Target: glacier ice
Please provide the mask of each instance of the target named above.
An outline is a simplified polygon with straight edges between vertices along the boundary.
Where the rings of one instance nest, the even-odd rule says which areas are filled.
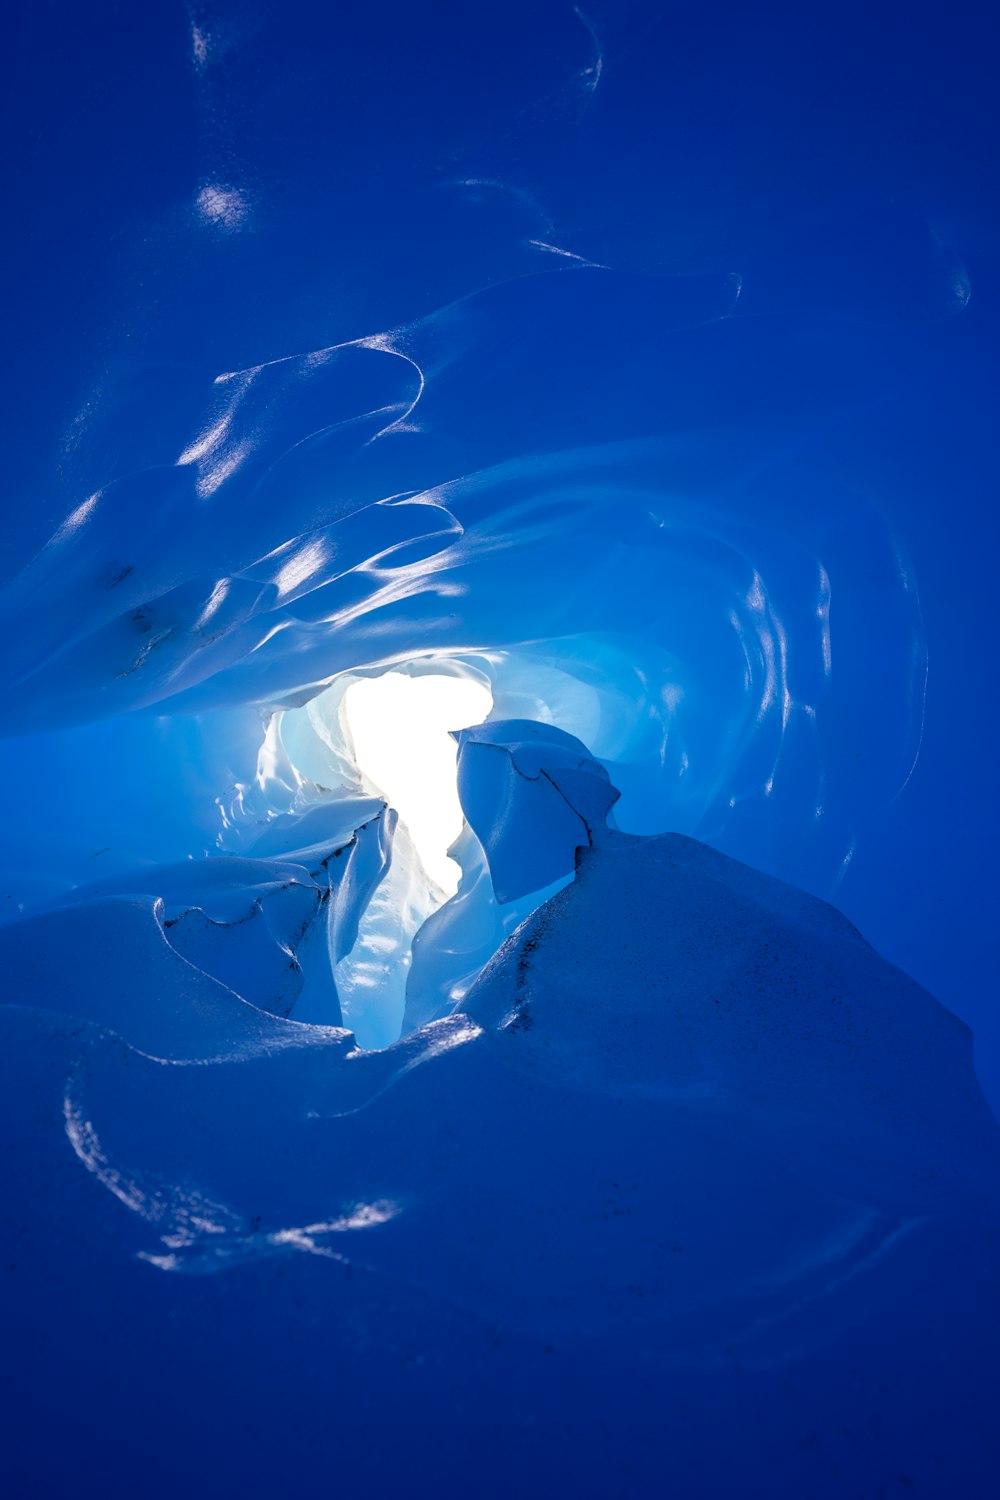
[[[948,1482],[975,1496],[993,1425],[991,1390],[981,1376],[995,1328],[1000,1132],[976,1085],[967,1028],[874,951],[833,907],[681,834],[630,835],[607,825],[616,789],[583,744],[557,727],[528,720],[496,720],[459,734],[459,789],[500,897],[520,859],[528,886],[570,866],[572,877],[508,937],[451,1011],[372,1051],[337,1024],[303,1024],[274,988],[278,951],[310,982],[309,933],[341,897],[368,837],[371,854],[340,915],[352,928],[392,847],[385,813],[355,801],[360,832],[344,841],[323,805],[288,822],[281,843],[299,838],[298,860],[226,855],[146,871],[116,895],[90,890],[1,929],[0,960],[11,989],[1,1010],[4,1136],[15,1149],[6,1187],[19,1295],[5,1304],[6,1410],[28,1438],[14,1447],[14,1474],[59,1488],[77,1470],[100,1472],[105,1493],[128,1493],[142,1452],[144,1494],[171,1494],[192,1473],[234,1491],[320,1484],[334,1461],[339,1485],[387,1493],[419,1476],[422,1490],[460,1493],[463,1475],[491,1454],[481,1493],[547,1493],[556,1476],[574,1494],[684,1492],[763,1494],[843,1495],[845,1486]],[[39,1457],[36,1385],[50,1361],[47,1329],[59,1338],[63,1442]],[[423,1443],[384,1441],[394,1425]]]
[[[0,1489],[15,1496],[545,1496],[767,1500],[991,1499],[996,1489],[997,1135],[972,1067],[997,1099],[995,696],[987,681],[995,599],[996,159],[989,7],[912,8],[663,6],[658,0],[505,0],[502,6],[91,2],[14,8],[5,36],[5,428],[0,566],[0,1116],[3,1120]],[[447,725],[465,819],[449,854],[460,872],[453,897],[353,731],[350,702],[392,679],[413,697],[444,676],[493,706]]]
[[[422,1456],[429,1489],[453,1494],[503,1422],[517,1440],[495,1456],[494,1492],[648,1493],[650,1467],[683,1488],[697,1470],[704,1494],[747,1493],[747,1468],[804,1495],[934,1473],[946,1443],[949,1481],[973,1496],[991,1421],[977,1377],[995,1307],[997,1128],[977,1090],[967,1031],[805,887],[831,890],[850,859],[858,829],[905,781],[919,737],[924,645],[919,605],[896,540],[873,505],[780,454],[766,431],[631,437],[643,414],[619,399],[631,352],[619,329],[652,316],[680,366],[712,327],[715,380],[742,380],[748,334],[725,317],[734,293],[725,277],[675,283],[577,269],[497,286],[398,331],[216,378],[195,434],[177,435],[173,463],[136,450],[132,469],[85,498],[6,589],[5,776],[18,793],[10,811],[1,938],[10,1241],[21,1289],[4,1326],[21,1465],[38,1464],[39,1391],[59,1344],[73,1444],[44,1458],[45,1486],[65,1485],[71,1459],[127,1490],[139,1451],[158,1455],[144,1493],[173,1493],[196,1463],[253,1492],[315,1482],[329,1444],[343,1484],[386,1492],[407,1481],[413,1456],[384,1450],[387,1421],[450,1432]],[[457,789],[467,822],[450,852],[462,875],[449,901],[358,759],[345,703],[354,686],[383,674],[452,677],[493,702],[485,724],[455,728]],[[331,1437],[288,1455],[288,1429],[302,1423]],[[563,389],[560,423],[539,415],[543,382]],[[37,808],[58,821],[58,845],[37,838]],[[942,1402],[940,1361],[961,1364]],[[723,1408],[730,1441],[706,1445]],[[863,764],[853,745],[880,724]],[[586,318],[587,353],[570,336]],[[806,482],[824,503],[799,505]]]
[[[583,268],[501,283],[399,329],[205,380],[178,372],[184,399],[151,410],[122,438],[121,475],[104,484],[84,460],[68,460],[75,504],[48,543],[35,553],[15,525],[7,541],[22,563],[4,590],[3,773],[24,795],[7,840],[5,908],[31,910],[33,894],[89,883],[98,850],[104,865],[168,861],[246,846],[248,828],[290,811],[306,782],[357,790],[357,770],[337,740],[340,698],[353,679],[386,670],[457,672],[490,687],[497,717],[554,721],[615,767],[623,829],[688,831],[812,889],[827,889],[849,862],[858,836],[906,781],[920,737],[924,667],[923,618],[901,544],[874,503],[844,480],[825,476],[764,422],[705,435],[682,419],[663,432],[663,402],[687,411],[700,382],[716,407],[738,406],[757,353],[754,325],[730,317],[735,293],[729,277],[649,278]],[[48,805],[54,776],[61,790],[60,860],[38,849],[30,808]],[[796,390],[798,428],[812,432],[828,420],[829,391]],[[656,385],[649,383],[648,350],[621,338],[634,325],[657,328]],[[876,398],[878,369],[867,387],[861,334],[848,398]],[[177,412],[202,408],[188,430],[173,427]]]

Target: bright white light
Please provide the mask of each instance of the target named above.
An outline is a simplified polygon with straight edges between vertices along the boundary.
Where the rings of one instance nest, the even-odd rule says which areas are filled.
[[[246,219],[248,212],[248,204],[242,193],[237,189],[219,184],[209,184],[202,188],[196,199],[198,209],[205,220],[219,227],[227,229],[235,229]]]
[[[427,875],[450,896],[456,892],[461,872],[456,862],[447,857],[447,849],[462,830],[464,820],[456,789],[457,747],[448,732],[482,722],[493,708],[490,690],[479,682],[438,675],[410,676],[392,671],[381,677],[358,680],[346,691],[343,706],[359,769],[395,809],[407,827]]]

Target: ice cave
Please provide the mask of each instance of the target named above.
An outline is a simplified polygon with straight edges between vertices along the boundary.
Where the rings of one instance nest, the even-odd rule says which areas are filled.
[[[744,7],[633,0],[357,5],[238,0],[56,1],[12,14],[5,62],[6,470],[0,587],[4,808],[0,895],[4,1247],[2,1489],[12,1497],[294,1496],[735,1500],[986,1500],[996,1494],[1000,1276],[1000,1016],[996,986],[995,424],[1000,222],[992,181],[998,129],[987,6]]]

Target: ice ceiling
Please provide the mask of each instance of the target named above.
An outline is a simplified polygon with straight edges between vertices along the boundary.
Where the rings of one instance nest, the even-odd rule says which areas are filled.
[[[851,860],[859,827],[903,787],[917,756],[923,708],[925,647],[918,596],[901,541],[866,497],[782,447],[765,422],[645,437],[670,394],[703,379],[723,409],[736,399],[753,363],[757,328],[737,317],[740,284],[734,276],[649,279],[578,267],[511,280],[395,331],[217,376],[203,388],[203,416],[173,438],[173,462],[140,464],[83,500],[7,590],[11,621],[31,610],[38,627],[19,634],[10,659],[5,711],[20,733],[91,720],[90,754],[102,761],[101,732],[116,740],[125,714],[141,742],[142,771],[171,810],[171,850],[137,828],[124,844],[105,832],[101,873],[204,848],[254,850],[261,826],[301,813],[306,802],[386,789],[360,773],[340,716],[375,671],[448,672],[503,718],[541,718],[577,736],[616,771],[622,828],[692,832],[816,888],[831,890]],[[414,908],[403,924],[409,931],[434,901],[405,888],[377,900]],[[203,801],[188,796],[190,761],[215,783]],[[822,401],[801,394],[803,426],[820,421]],[[656,328],[653,369],[648,342],[623,337],[622,329]],[[91,872],[86,864],[58,872],[69,888]],[[99,778],[87,793],[101,807]]]
[[[822,1496],[908,1487],[979,1497],[993,1420],[997,1133],[973,1082],[971,1022],[983,1086],[1000,1099],[995,990],[996,698],[989,681],[995,589],[996,202],[992,54],[973,6],[937,14],[614,3],[388,4],[97,3],[18,10],[8,37],[5,501],[0,548],[4,818],[0,922],[8,1268],[17,1290],[1,1311],[16,1493],[59,1492],[94,1473],[110,1495],[312,1491],[337,1478],[357,1492],[467,1494],[658,1494]],[[451,820],[430,839],[431,767]],[[438,696],[436,729],[409,710]]]
[[[297,2],[253,12],[221,1],[135,13],[19,17],[10,106],[32,145],[9,160],[10,272],[7,491],[3,545],[5,784],[21,788],[8,832],[4,905],[17,909],[98,872],[217,848],[220,806],[254,781],[261,713],[302,704],[341,672],[472,651],[531,661],[524,692],[562,712],[542,674],[583,684],[597,718],[564,722],[617,767],[623,827],[680,828],[842,902],[883,947],[975,1023],[992,1076],[988,875],[993,697],[983,693],[974,644],[990,639],[989,391],[995,387],[990,224],[976,150],[991,85],[957,26],[946,43],[930,24],[785,15],[778,26],[649,5],[507,5],[487,14],[396,7],[386,16]]]

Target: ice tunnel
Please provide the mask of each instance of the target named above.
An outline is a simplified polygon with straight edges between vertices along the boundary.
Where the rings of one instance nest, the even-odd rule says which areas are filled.
[[[834,1500],[857,1495],[993,1496],[1000,1223],[1000,1038],[996,1005],[993,624],[997,213],[987,182],[996,147],[986,20],[963,0],[949,28],[887,5],[823,16],[656,3],[340,6],[98,3],[19,12],[7,61],[8,383],[0,589],[2,1104],[4,1491],[20,1496],[394,1495]]]

